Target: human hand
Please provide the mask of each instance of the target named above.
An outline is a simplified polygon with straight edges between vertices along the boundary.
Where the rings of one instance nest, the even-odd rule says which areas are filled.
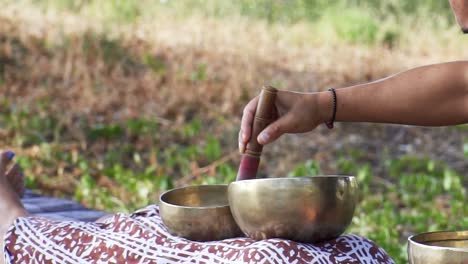
[[[327,104],[327,100],[331,100],[326,93],[302,93],[278,90],[275,102],[274,117],[275,121],[268,126],[258,135],[257,139],[258,143],[264,145],[274,141],[282,135],[286,133],[302,133],[310,131],[314,129],[320,124],[329,119],[322,109],[328,109],[323,104]],[[248,103],[244,108],[239,136],[239,151],[243,153],[250,138],[252,131],[252,126],[258,101],[258,95]]]

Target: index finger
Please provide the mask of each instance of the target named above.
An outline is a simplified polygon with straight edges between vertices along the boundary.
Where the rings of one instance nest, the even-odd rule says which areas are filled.
[[[250,138],[251,134],[252,125],[255,114],[258,101],[258,96],[254,98],[244,107],[243,114],[241,124],[241,143],[246,144]]]

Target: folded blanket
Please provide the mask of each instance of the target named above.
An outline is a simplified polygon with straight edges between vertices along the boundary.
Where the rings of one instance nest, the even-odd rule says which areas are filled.
[[[21,200],[27,212],[34,216],[41,216],[58,220],[71,220],[89,222],[94,221],[108,213],[87,208],[80,204],[72,200],[48,197],[39,195],[34,193],[30,190],[26,190],[24,195]]]

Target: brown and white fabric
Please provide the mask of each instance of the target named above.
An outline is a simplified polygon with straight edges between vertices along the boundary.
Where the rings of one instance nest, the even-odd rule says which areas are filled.
[[[47,218],[34,216],[18,218],[10,228],[5,237],[6,263],[165,263],[308,263],[394,263],[384,250],[368,239],[354,235],[343,235],[333,240],[317,244],[308,244],[280,239],[271,239],[256,241],[245,237],[208,242],[196,242],[170,235],[161,220],[157,206],[151,205],[132,214],[116,214],[100,223],[88,223],[84,222],[51,220]]]

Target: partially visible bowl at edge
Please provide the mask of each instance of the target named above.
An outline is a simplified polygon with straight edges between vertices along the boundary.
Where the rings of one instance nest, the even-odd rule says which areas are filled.
[[[422,233],[412,236],[408,238],[408,256],[410,264],[468,264],[468,230],[463,231],[442,231]]]

